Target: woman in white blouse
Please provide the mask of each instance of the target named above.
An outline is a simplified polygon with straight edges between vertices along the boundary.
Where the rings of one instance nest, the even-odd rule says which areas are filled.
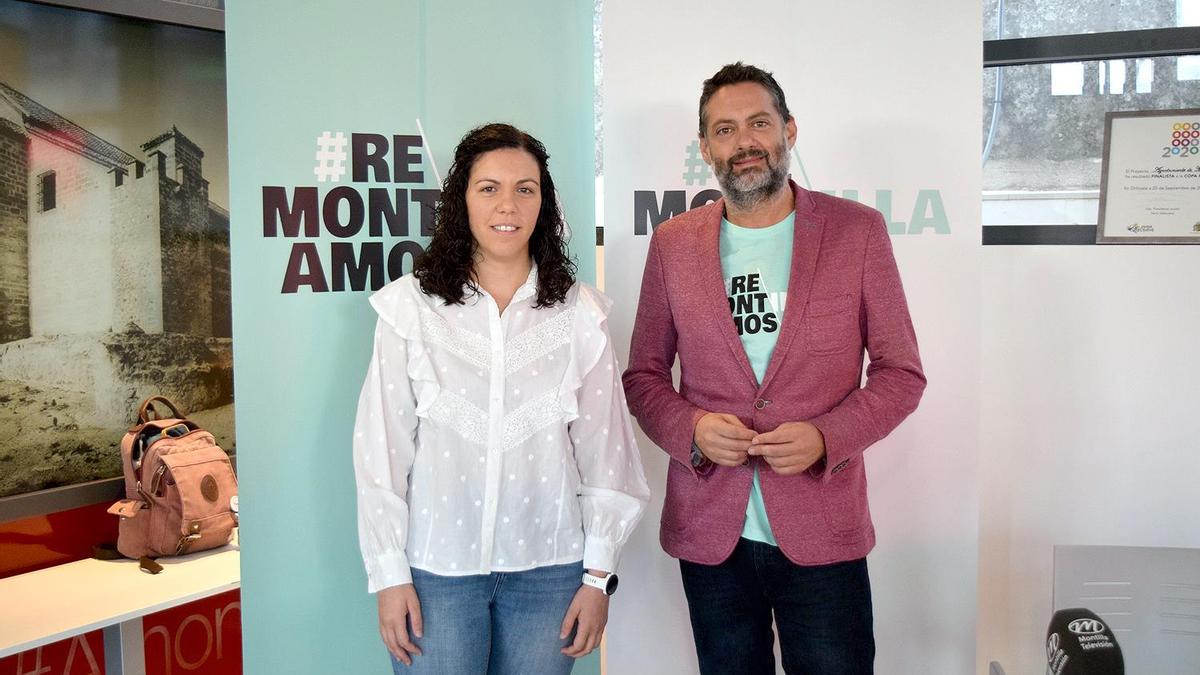
[[[470,131],[460,143],[442,189],[432,241],[412,273],[386,286],[369,299],[378,315],[373,354],[360,397],[353,444],[358,495],[359,535],[370,591],[377,593],[380,629],[397,673],[569,673],[575,659],[594,650],[604,629],[620,551],[643,512],[649,496],[606,323],[610,300],[589,285],[576,282],[545,149],[536,139],[509,125],[491,124]]]

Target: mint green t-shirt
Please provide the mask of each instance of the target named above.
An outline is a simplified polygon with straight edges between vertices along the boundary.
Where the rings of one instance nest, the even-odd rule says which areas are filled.
[[[743,347],[757,379],[761,383],[778,337],[786,301],[792,254],[794,212],[789,214],[782,221],[766,228],[744,228],[722,219],[719,248],[727,298]],[[756,466],[742,536],[751,540],[778,545],[771,531],[762,496],[759,474]]]

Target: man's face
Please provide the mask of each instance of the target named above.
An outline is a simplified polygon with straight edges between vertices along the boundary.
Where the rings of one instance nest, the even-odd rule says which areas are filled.
[[[705,134],[699,138],[701,151],[705,159],[713,168],[723,193],[730,202],[742,208],[751,207],[777,192],[786,182],[789,165],[789,152],[795,141],[796,129],[794,119],[782,120],[769,91],[757,83],[746,82],[720,87],[707,102]]]

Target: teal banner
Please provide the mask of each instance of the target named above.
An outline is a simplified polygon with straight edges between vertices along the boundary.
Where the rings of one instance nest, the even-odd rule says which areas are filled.
[[[366,300],[371,291],[407,272],[428,241],[438,189],[459,138],[471,128],[489,121],[507,121],[539,137],[551,154],[550,164],[573,235],[572,246],[583,280],[594,280],[593,4],[590,0],[440,3],[363,0],[351,4],[256,0],[228,3],[226,21],[228,57],[232,287],[236,416],[240,484],[244,668],[247,673],[387,673],[391,668],[378,632],[374,597],[368,594],[357,541],[350,441],[357,397],[370,354],[374,315]],[[599,672],[596,653],[578,663],[576,672]]]

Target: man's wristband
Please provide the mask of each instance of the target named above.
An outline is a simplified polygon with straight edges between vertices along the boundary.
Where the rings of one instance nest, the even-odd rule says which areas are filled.
[[[693,469],[697,473],[702,475],[707,473],[712,468],[713,464],[703,453],[697,444],[694,441],[691,447],[690,463]]]

